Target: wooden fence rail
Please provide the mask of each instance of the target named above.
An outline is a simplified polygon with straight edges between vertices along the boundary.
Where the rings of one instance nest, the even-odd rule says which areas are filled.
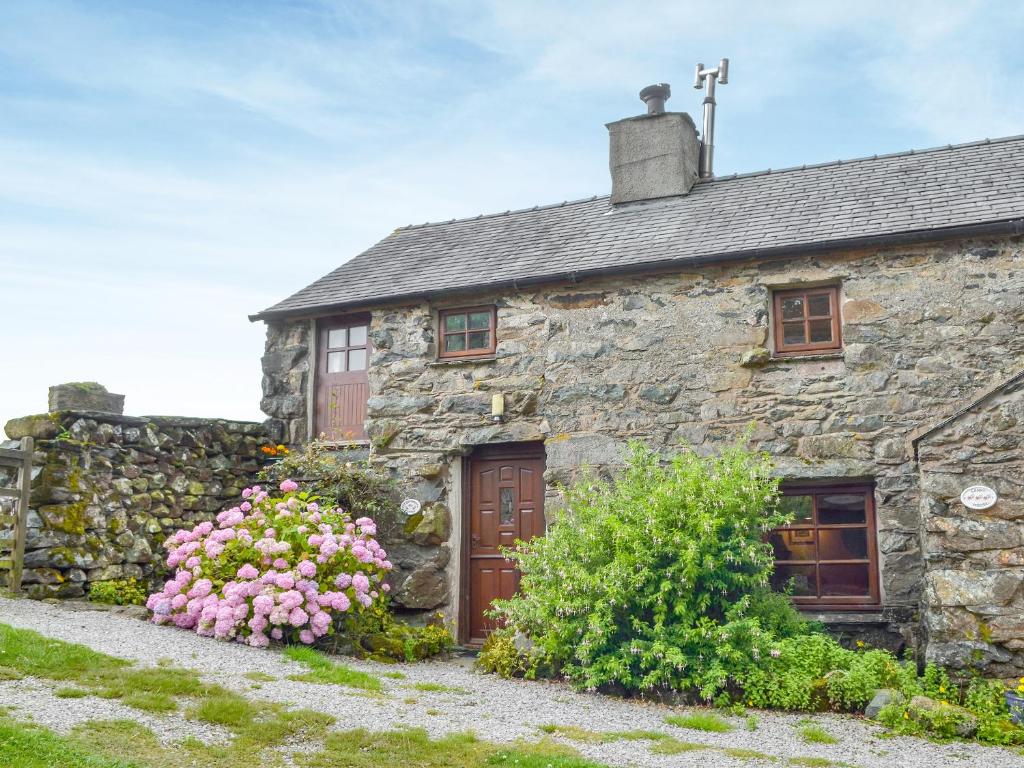
[[[7,498],[15,499],[13,511],[8,505],[0,506],[0,534],[6,533],[10,534],[0,539],[0,570],[8,571],[8,586],[12,592],[20,592],[21,586],[31,482],[34,443],[32,437],[24,437],[20,449],[0,449],[0,467],[11,467],[17,469],[16,487],[0,487],[0,500]]]

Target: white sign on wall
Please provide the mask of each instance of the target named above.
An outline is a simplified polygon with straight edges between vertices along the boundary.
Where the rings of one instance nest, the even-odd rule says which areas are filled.
[[[407,498],[401,503],[400,508],[406,515],[411,517],[419,512],[421,508],[421,503],[417,500],[413,498]]]
[[[976,485],[967,488],[962,492],[960,498],[962,503],[967,507],[974,510],[984,510],[993,506],[996,502],[998,497],[996,493],[993,489],[983,485]]]

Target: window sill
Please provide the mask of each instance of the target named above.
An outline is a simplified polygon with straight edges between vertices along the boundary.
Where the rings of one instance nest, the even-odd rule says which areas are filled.
[[[773,354],[769,359],[769,363],[786,363],[811,362],[837,360],[843,360],[845,357],[845,352],[840,350],[832,352],[800,354],[780,355]]]
[[[475,356],[470,356],[458,358],[439,358],[427,363],[427,367],[443,367],[482,364],[496,361],[499,358],[494,354],[489,355]]]

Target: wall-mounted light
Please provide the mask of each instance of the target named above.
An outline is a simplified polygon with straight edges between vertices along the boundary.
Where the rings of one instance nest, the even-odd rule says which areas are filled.
[[[496,394],[492,395],[491,410],[491,417],[494,422],[500,422],[503,420],[505,409],[505,400],[503,394]]]

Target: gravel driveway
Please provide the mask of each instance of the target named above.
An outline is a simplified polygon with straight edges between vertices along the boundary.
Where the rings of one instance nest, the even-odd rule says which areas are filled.
[[[837,715],[815,715],[812,719],[839,740],[838,745],[806,744],[799,737],[797,724],[807,716],[757,712],[757,730],[746,731],[743,719],[734,718],[736,730],[720,734],[679,728],[664,723],[666,715],[683,713],[685,709],[574,692],[564,684],[505,680],[474,672],[466,660],[389,665],[343,659],[351,666],[377,675],[401,670],[406,679],[381,678],[387,695],[378,698],[337,686],[288,681],[285,676],[305,671],[299,664],[285,660],[276,650],[260,650],[200,637],[186,631],[157,626],[121,615],[70,608],[66,605],[0,598],[0,622],[70,642],[80,643],[104,653],[154,665],[162,657],[199,671],[205,680],[233,688],[255,699],[267,699],[321,711],[337,717],[337,728],[391,729],[402,726],[423,726],[432,736],[469,730],[490,741],[537,740],[541,724],[575,726],[593,731],[658,730],[687,742],[754,750],[780,758],[815,757],[865,768],[889,764],[901,768],[956,766],[985,768],[1024,767],[1024,758],[1009,750],[958,743],[941,745],[909,737],[883,738],[881,729],[861,719]],[[34,720],[63,733],[85,719],[130,717],[148,726],[169,743],[190,735],[213,743],[226,737],[219,729],[175,715],[159,716],[137,712],[113,701],[92,697],[74,700],[55,698],[50,683],[34,679],[0,682],[0,705],[16,706],[15,715],[33,714]],[[716,766],[771,765],[765,761],[731,757],[719,751],[698,751],[669,756],[649,753],[649,741],[615,741],[598,744],[569,742],[587,757],[617,766]],[[255,689],[245,673],[258,672],[278,678]],[[437,683],[460,691],[423,692],[412,687],[417,683]]]

